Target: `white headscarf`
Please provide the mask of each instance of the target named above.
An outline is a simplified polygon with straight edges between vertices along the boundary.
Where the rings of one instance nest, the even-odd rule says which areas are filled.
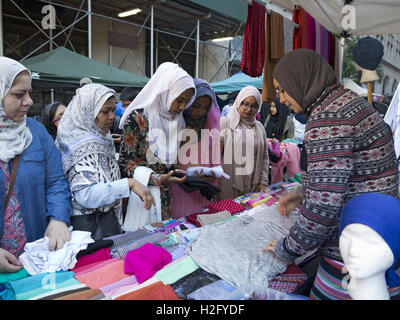
[[[33,138],[29,129],[26,125],[26,114],[22,122],[18,122],[12,120],[6,115],[3,104],[3,101],[10,89],[16,76],[23,71],[28,71],[30,73],[22,64],[12,59],[5,57],[0,57],[0,93],[1,97],[0,108],[0,160],[6,162],[12,159],[17,155],[22,153],[31,143]]]
[[[112,159],[115,159],[115,149],[111,134],[99,128],[95,123],[95,118],[106,101],[111,97],[115,95],[115,91],[103,85],[94,83],[87,84],[77,90],[75,95],[69,104],[58,126],[56,144],[61,153],[63,169],[65,173],[78,162],[88,155],[95,153],[102,154]]]
[[[259,107],[258,112],[260,111],[262,100],[261,94],[257,88],[253,86],[246,86],[241,89],[236,98],[227,116],[228,124],[231,129],[236,129],[240,122],[241,122],[248,126],[254,125],[256,120],[255,118],[252,120],[248,121],[241,119],[240,115],[239,108],[241,104],[247,97],[252,96],[256,99]]]
[[[127,118],[133,110],[139,109],[143,109],[149,123],[149,147],[152,151],[164,164],[168,165],[176,162],[177,156],[177,151],[179,146],[180,134],[185,127],[185,123],[182,113],[176,115],[172,115],[168,112],[173,101],[183,92],[188,89],[193,88],[194,94],[187,104],[185,108],[189,107],[195,99],[195,86],[193,78],[185,71],[176,64],[170,62],[166,62],[160,65],[149,81],[130,104],[121,118],[119,128],[122,129]],[[158,129],[166,134],[166,140],[157,138],[157,132],[153,131]]]

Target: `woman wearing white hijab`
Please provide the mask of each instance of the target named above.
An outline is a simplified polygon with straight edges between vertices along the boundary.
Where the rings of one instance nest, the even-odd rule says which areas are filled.
[[[48,236],[50,250],[62,248],[65,242],[70,239],[70,232],[68,228],[72,211],[69,188],[61,167],[61,158],[52,138],[48,133],[43,125],[36,121],[26,117],[27,111],[33,103],[30,97],[31,87],[31,74],[23,65],[16,61],[5,57],[0,57],[0,193],[0,272],[16,272],[22,267],[17,258],[23,251],[25,244]],[[14,180],[12,172],[16,172]]]
[[[262,100],[258,89],[252,86],[245,86],[239,93],[231,109],[226,117],[222,117],[220,121],[221,129],[221,135],[222,165],[224,172],[230,176],[230,180],[225,179],[221,179],[220,183],[221,191],[219,195],[220,200],[229,198],[233,199],[241,195],[252,192],[269,192],[268,185],[269,161],[267,145],[267,139],[264,127],[255,117],[261,106]]]
[[[183,182],[186,177],[178,178],[171,176],[177,165],[177,156],[181,138],[180,133],[185,127],[182,111],[193,103],[195,96],[195,87],[193,78],[176,64],[169,62],[165,62],[159,66],[155,73],[125,111],[120,123],[120,128],[124,128],[124,133],[120,153],[120,166],[124,175],[132,177],[136,168],[142,166],[152,169],[154,173],[150,177],[148,185],[160,185],[162,218],[166,219],[172,217],[170,194],[167,183],[174,182]],[[143,115],[134,111],[138,109],[143,109]]]
[[[155,203],[148,188],[131,178],[120,179],[120,172],[115,157],[116,152],[110,131],[115,115],[116,102],[114,90],[100,84],[92,83],[78,89],[62,118],[58,128],[56,143],[61,153],[63,169],[68,178],[72,195],[72,201],[74,212],[71,218],[71,223],[75,230],[91,231],[93,240],[97,240],[117,234],[122,233],[121,198],[129,197],[130,191],[135,192],[144,201],[144,206],[148,209]]]

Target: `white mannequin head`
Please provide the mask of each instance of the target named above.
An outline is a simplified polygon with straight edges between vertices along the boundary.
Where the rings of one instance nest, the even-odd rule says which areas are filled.
[[[390,248],[383,238],[374,230],[368,226],[358,223],[353,223],[346,226],[341,233],[339,240],[340,251],[347,270],[351,278],[348,290],[351,297],[355,300],[389,300],[389,295],[385,278],[385,272],[394,264],[394,255]]]

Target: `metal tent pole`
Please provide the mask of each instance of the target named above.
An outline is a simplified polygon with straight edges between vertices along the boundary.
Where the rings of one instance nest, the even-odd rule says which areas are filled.
[[[88,57],[91,58],[92,58],[92,9],[91,0],[88,0]]]
[[[197,27],[196,44],[196,62],[195,77],[198,78],[199,78],[199,49],[200,31],[200,19],[197,19]]]
[[[2,0],[0,0],[0,55],[3,56],[4,56],[3,36],[3,5]]]
[[[112,46],[113,45],[109,44],[109,65],[112,66]],[[109,31],[112,31],[112,21],[110,18],[109,23]]]
[[[154,6],[152,3],[151,8],[151,26],[150,35],[151,33],[150,46],[151,53],[150,56],[150,76],[153,76],[154,70]]]
[[[342,81],[343,75],[343,66],[344,54],[344,50],[346,39],[344,36],[341,36],[340,43],[340,48],[339,65],[339,81]]]

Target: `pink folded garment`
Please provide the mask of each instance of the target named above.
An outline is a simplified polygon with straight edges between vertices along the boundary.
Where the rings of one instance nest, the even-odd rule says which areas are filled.
[[[75,264],[75,268],[78,268],[82,266],[88,265],[95,262],[107,260],[111,259],[110,250],[109,248],[102,248],[98,250],[91,254],[87,254],[77,259],[77,263]]]
[[[132,276],[128,276],[127,278],[123,278],[123,279],[116,282],[111,283],[100,288],[99,288],[105,296],[111,296],[112,292],[119,288],[130,285],[138,285],[138,283],[136,278],[133,274]]]
[[[124,273],[124,261],[118,259],[114,260],[112,259],[107,261],[112,261],[112,262],[104,265],[91,271],[82,273],[74,276],[80,283],[84,284],[92,289],[98,289],[111,283],[119,281],[129,276]]]
[[[172,261],[172,256],[168,251],[161,247],[156,246],[150,243],[147,243],[137,249],[128,252],[125,258],[125,274],[134,274],[136,277],[139,284],[151,278],[154,274]]]
[[[75,273],[75,275],[81,274],[95,270],[103,266],[115,262],[113,261],[121,260],[117,258],[112,258],[112,259],[101,261],[95,262],[87,265],[72,269],[71,271]]]

